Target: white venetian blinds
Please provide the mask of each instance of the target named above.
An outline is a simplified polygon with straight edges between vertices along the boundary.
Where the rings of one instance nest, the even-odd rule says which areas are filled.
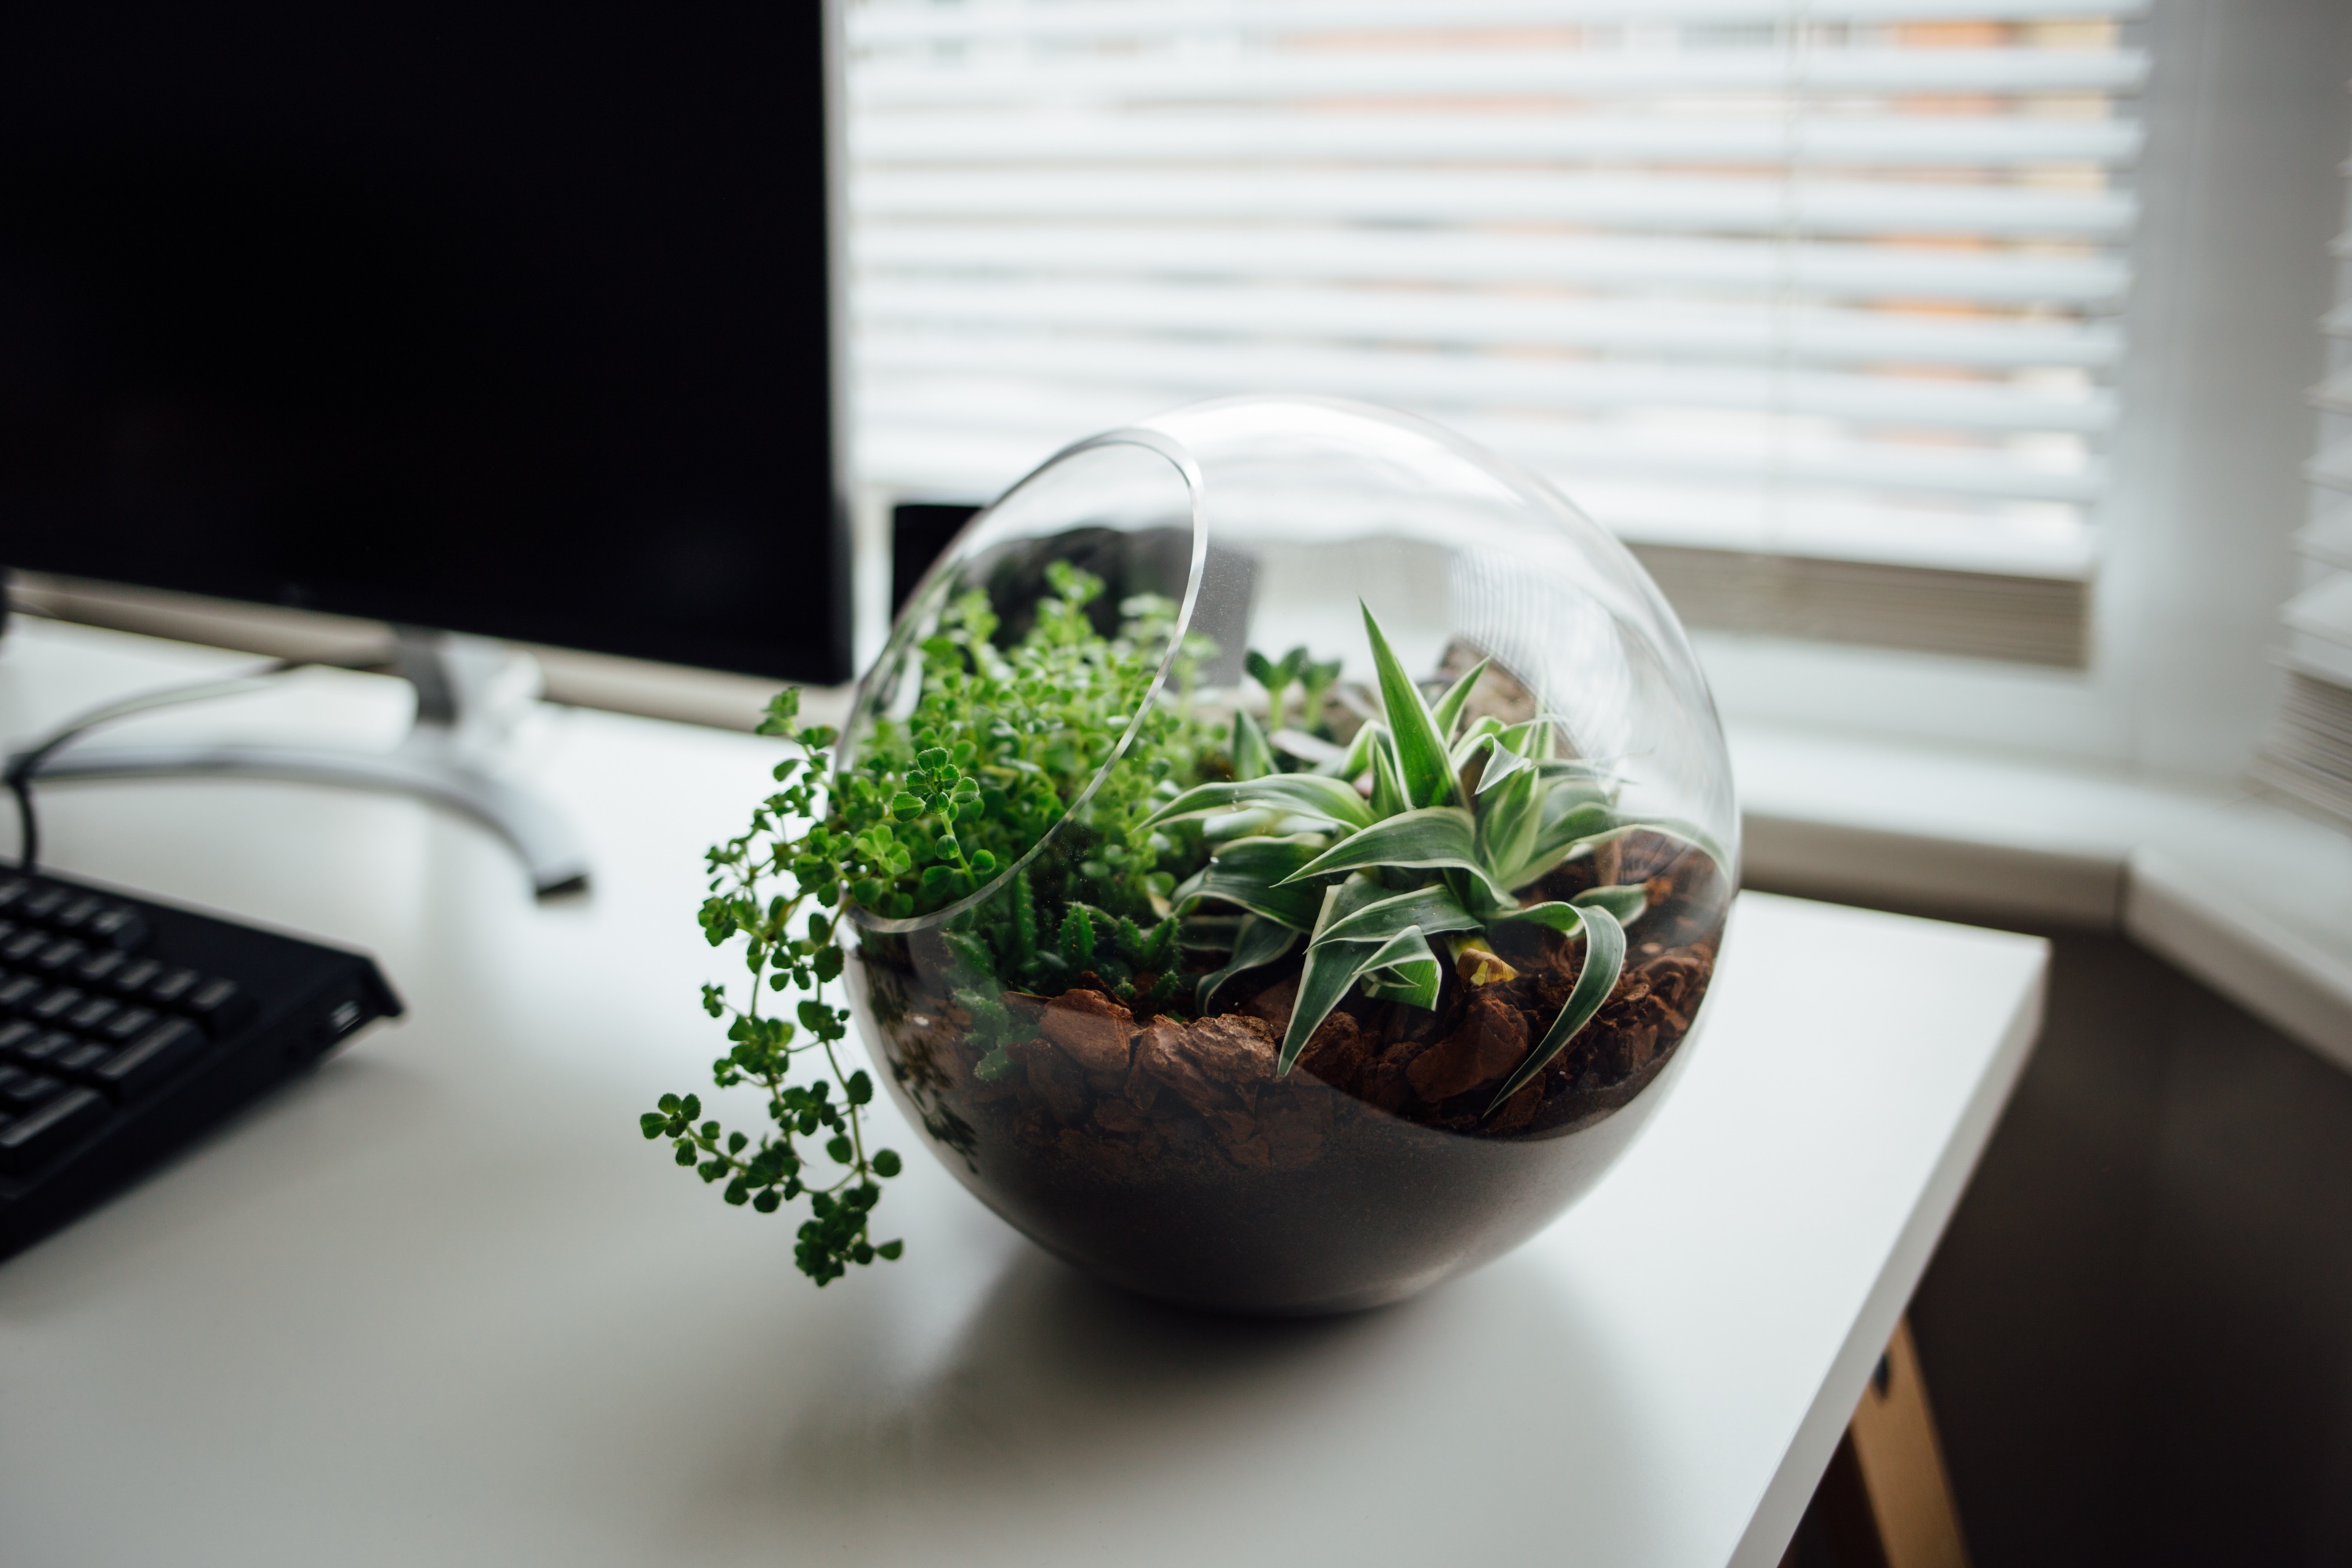
[[[1066,440],[1183,400],[1251,390],[1353,395],[1429,414],[1545,474],[1636,547],[1696,621],[2076,663],[2116,363],[2133,199],[2123,177],[2139,142],[2129,97],[2146,70],[2126,0],[852,0],[845,5],[855,444],[861,479],[897,498],[982,500]]]

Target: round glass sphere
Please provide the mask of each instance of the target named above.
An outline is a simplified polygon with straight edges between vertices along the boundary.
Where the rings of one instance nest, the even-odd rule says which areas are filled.
[[[1122,1288],[1198,1307],[1277,1314],[1346,1310],[1395,1300],[1500,1255],[1593,1185],[1661,1101],[1687,1056],[1736,882],[1738,820],[1725,741],[1695,656],[1672,611],[1630,552],[1545,483],[1427,421],[1339,400],[1239,398],[1200,404],[1073,445],[1021,481],[966,527],[913,595],[858,694],[841,747],[835,795],[875,822],[848,906],[856,1011],[884,1081],[938,1155],[985,1203],[1045,1248]]]

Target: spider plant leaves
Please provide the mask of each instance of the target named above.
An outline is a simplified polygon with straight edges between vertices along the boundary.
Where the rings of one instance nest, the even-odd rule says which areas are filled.
[[[1410,808],[1410,801],[1399,767],[1393,737],[1385,731],[1375,737],[1372,748],[1373,785],[1370,800],[1370,814],[1377,818],[1392,817]]]
[[[1548,797],[1543,809],[1544,822],[1525,858],[1505,870],[1504,880],[1514,889],[1528,886],[1572,856],[1585,852],[1616,833],[1618,826],[1608,805],[1591,801],[1559,802]]]
[[[1491,657],[1481,659],[1449,689],[1431,710],[1433,724],[1441,739],[1451,735],[1478,679],[1492,663]]]
[[[1201,978],[1196,988],[1196,1010],[1205,1013],[1215,994],[1227,981],[1246,971],[1270,963],[1283,957],[1298,942],[1300,931],[1286,925],[1254,915],[1244,917],[1236,934],[1229,962],[1222,968]]]
[[[1409,806],[1431,807],[1453,800],[1456,786],[1445,742],[1424,698],[1405,671],[1368,606],[1360,606],[1378,676],[1385,716]]]
[[[1490,1102],[1483,1115],[1491,1115],[1539,1073],[1598,1013],[1622,973],[1627,945],[1623,929],[1606,907],[1584,905],[1585,956],[1578,978],[1564,1006],[1545,1035]]]
[[[1356,943],[1310,947],[1305,960],[1290,1020],[1277,1057],[1276,1076],[1288,1073],[1314,1033],[1359,978],[1366,948]]]
[[[1733,864],[1727,850],[1713,836],[1693,824],[1671,818],[1645,817],[1614,822],[1603,830],[1578,837],[1564,846],[1559,855],[1544,868],[1586,855],[1608,844],[1617,842],[1637,833],[1649,833],[1685,843],[1704,851],[1720,868]],[[1543,840],[1548,845],[1559,837],[1570,824],[1565,816],[1559,830],[1548,828]]]
[[[1409,928],[1381,945],[1364,960],[1360,973],[1368,994],[1379,1000],[1395,1001],[1427,1010],[1435,1008],[1443,976],[1442,965],[1423,933],[1416,928]]]
[[[1247,710],[1237,708],[1234,712],[1230,747],[1230,756],[1234,780],[1238,782],[1255,781],[1274,774],[1276,771],[1275,762],[1263,731]]]
[[[1405,812],[1351,834],[1303,866],[1290,879],[1297,880],[1366,868],[1461,869],[1475,879],[1496,902],[1509,902],[1508,891],[1488,871],[1480,856],[1473,814],[1458,806],[1431,806]]]
[[[1318,773],[1270,773],[1250,780],[1197,785],[1160,808],[1142,826],[1146,828],[1241,807],[1262,806],[1276,808],[1289,815],[1319,818],[1342,827],[1366,827],[1375,820],[1373,812],[1351,785],[1340,779]]]
[[[1632,924],[1647,909],[1647,889],[1639,884],[1591,889],[1578,894],[1569,902],[1548,901],[1509,910],[1490,919],[1488,924],[1519,921],[1544,925],[1564,935],[1575,936],[1584,929],[1584,910],[1596,907],[1605,910],[1621,926]]]
[[[1490,924],[1516,921],[1542,925],[1568,936],[1575,936],[1583,931],[1585,922],[1581,911],[1571,902],[1546,901],[1506,911],[1497,916]]]
[[[1408,927],[1381,942],[1334,942],[1308,948],[1290,1021],[1276,1062],[1276,1075],[1287,1074],[1323,1021],[1360,978],[1386,970],[1395,972],[1400,1001],[1424,994],[1429,1000],[1417,1005],[1433,1005],[1443,974],[1435,954],[1418,928]]]
[[[1575,895],[1571,902],[1580,908],[1605,910],[1621,926],[1633,924],[1648,908],[1647,889],[1639,883],[1593,888]]]
[[[1727,847],[1711,834],[1696,825],[1679,819],[1651,816],[1626,824],[1627,831],[1646,831],[1690,845],[1701,850],[1727,875],[1735,862]]]
[[[1458,773],[1505,729],[1501,722],[1489,715],[1478,718],[1458,737],[1450,742],[1449,763]]]
[[[1427,935],[1481,929],[1483,922],[1469,912],[1449,889],[1441,883],[1376,900],[1320,926],[1312,940],[1317,946],[1341,942],[1387,942],[1406,929],[1418,929]]]
[[[1310,886],[1286,885],[1298,868],[1318,852],[1321,840],[1313,835],[1289,837],[1252,837],[1236,840],[1221,850],[1207,867],[1177,889],[1171,901],[1178,908],[1201,899],[1213,899],[1235,904],[1255,915],[1300,931],[1312,928],[1324,902],[1322,893]]]
[[[1387,734],[1386,726],[1373,720],[1360,724],[1343,753],[1336,762],[1319,764],[1315,771],[1351,783],[1360,778],[1373,766],[1373,753],[1378,742]]]
[[[1274,731],[1265,737],[1271,748],[1306,763],[1319,772],[1329,765],[1339,763],[1346,755],[1346,749],[1333,742],[1293,728]]]
[[[1538,780],[1532,773],[1523,771],[1514,775],[1502,788],[1481,795],[1475,816],[1480,851],[1486,866],[1516,868],[1532,855],[1540,832],[1544,798],[1538,789]]]

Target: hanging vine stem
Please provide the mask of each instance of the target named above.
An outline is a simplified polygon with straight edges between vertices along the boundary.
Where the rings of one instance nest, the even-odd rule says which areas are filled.
[[[798,727],[799,691],[789,689],[772,700],[758,732],[789,738],[802,753],[777,764],[772,775],[781,787],[760,803],[745,833],[707,851],[710,894],[700,908],[699,924],[712,947],[742,936],[750,984],[747,1004],[738,1005],[716,984],[701,988],[704,1010],[727,1020],[731,1049],[711,1065],[719,1089],[749,1083],[764,1090],[772,1127],[757,1139],[702,1117],[698,1096],[666,1094],[639,1121],[646,1139],[669,1138],[678,1164],[695,1169],[706,1183],[726,1182],[725,1201],[766,1214],[805,1195],[810,1216],[799,1228],[794,1261],[818,1286],[843,1276],[850,1265],[901,1256],[902,1241],[872,1242],[869,1217],[882,1193],[878,1182],[898,1175],[902,1162],[891,1149],[866,1153],[861,1110],[873,1098],[872,1078],[863,1070],[844,1074],[834,1047],[845,1036],[849,1013],[825,1000],[825,987],[840,979],[845,962],[832,909],[841,896],[845,847],[819,813],[835,732],[824,726]],[[824,1185],[813,1181],[802,1142],[827,1133],[822,1152],[842,1173]],[[806,992],[796,1006],[797,1023],[761,1013],[762,992]],[[799,1056],[819,1052],[826,1072],[805,1085],[788,1082]],[[798,890],[762,895],[774,879],[789,876]],[[802,935],[793,936],[792,923],[811,904]]]

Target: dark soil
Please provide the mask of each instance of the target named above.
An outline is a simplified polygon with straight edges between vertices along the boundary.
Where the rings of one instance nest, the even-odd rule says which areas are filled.
[[[971,1157],[982,1143],[1068,1163],[1098,1178],[1149,1178],[1171,1167],[1290,1171],[1311,1164],[1359,1124],[1404,1123],[1478,1140],[1539,1140],[1570,1133],[1620,1110],[1658,1074],[1687,1033],[1713,970],[1730,889],[1708,857],[1675,839],[1638,834],[1600,856],[1560,868],[1530,893],[1564,900],[1596,884],[1646,881],[1651,907],[1630,929],[1626,969],[1602,1009],[1538,1077],[1488,1116],[1492,1098],[1559,1014],[1581,966],[1583,942],[1531,924],[1497,927],[1491,943],[1517,977],[1474,986],[1449,973],[1433,1011],[1350,996],[1318,1029],[1291,1076],[1277,1080],[1273,1070],[1298,980],[1299,958],[1236,979],[1218,997],[1221,1013],[1195,1020],[1139,1016],[1087,983],[1052,999],[1004,993],[1007,1006],[1034,1020],[1035,1037],[1006,1047],[1020,1069],[991,1083],[973,1071],[983,1052],[966,1034],[970,1018],[926,983],[920,946],[868,942],[866,980],[902,1088],[935,1138]]]

